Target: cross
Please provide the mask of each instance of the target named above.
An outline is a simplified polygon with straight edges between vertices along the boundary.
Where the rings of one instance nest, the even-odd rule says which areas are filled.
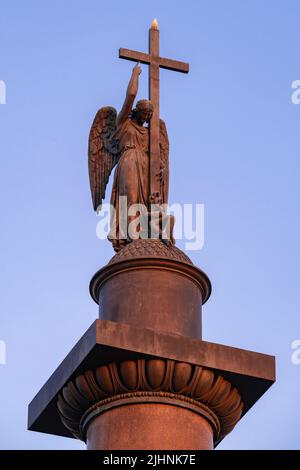
[[[189,69],[189,64],[187,63],[165,58],[159,56],[159,33],[157,21],[154,20],[149,31],[149,54],[122,48],[119,49],[119,58],[127,59],[133,61],[149,65],[149,98],[152,102],[154,108],[153,115],[150,122],[150,202],[155,203],[160,196],[160,181],[159,177],[160,165],[160,158],[159,135],[160,130],[159,117],[159,68],[167,69],[184,73],[188,73]]]

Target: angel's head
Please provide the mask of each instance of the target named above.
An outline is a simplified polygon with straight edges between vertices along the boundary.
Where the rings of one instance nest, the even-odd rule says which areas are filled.
[[[153,105],[151,101],[150,100],[142,99],[144,100],[139,100],[136,105],[136,108],[133,109],[131,115],[131,119],[134,119],[139,125],[143,125],[145,122],[149,122],[153,114]]]

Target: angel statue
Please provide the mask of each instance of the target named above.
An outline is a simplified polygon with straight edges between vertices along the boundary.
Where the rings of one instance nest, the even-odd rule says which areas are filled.
[[[132,107],[138,91],[139,77],[142,71],[140,65],[136,64],[132,72],[123,106],[119,115],[113,107],[103,107],[97,112],[91,128],[89,139],[89,157],[88,161],[90,184],[94,210],[98,212],[101,208],[102,201],[105,197],[105,191],[112,169],[116,166],[111,197],[111,204],[112,210],[110,231],[108,238],[112,243],[114,250],[118,251],[126,244],[137,238],[149,238],[150,224],[150,176],[149,153],[149,129],[148,125],[153,113],[153,106],[150,100],[143,99],[137,102],[135,108]],[[169,171],[169,142],[165,123],[160,119],[160,196],[159,207],[165,208],[168,201]],[[169,226],[173,225],[172,216],[168,216],[163,208],[160,213],[160,228],[162,217],[169,220]],[[156,237],[168,244],[174,243],[173,235]],[[135,230],[128,230],[131,224]]]

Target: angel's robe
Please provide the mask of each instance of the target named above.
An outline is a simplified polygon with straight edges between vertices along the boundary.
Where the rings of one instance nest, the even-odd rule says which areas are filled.
[[[124,233],[130,219],[134,219],[134,215],[125,219],[123,229],[120,231],[120,222],[122,218],[124,219],[124,209],[128,211],[132,206],[137,204],[141,205],[141,211],[145,214],[148,209],[149,187],[149,173],[150,169],[149,160],[149,129],[138,125],[129,118],[117,129],[115,136],[119,141],[121,149],[121,155],[114,173],[114,179],[111,200],[111,204],[115,209],[109,239],[115,239],[114,245],[116,245],[120,239],[128,239],[128,235]],[[126,206],[120,207],[120,196],[126,196]]]
[[[116,132],[116,137],[119,141],[121,149],[121,156],[115,171],[113,187],[111,199],[111,203],[116,207],[118,196],[127,196],[127,203],[129,208],[133,204],[144,204],[146,208],[148,204],[149,188],[149,131],[148,127],[143,127],[138,125],[129,118],[120,126]]]

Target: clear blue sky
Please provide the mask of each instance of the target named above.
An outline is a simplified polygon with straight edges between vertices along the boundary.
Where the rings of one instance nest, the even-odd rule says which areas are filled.
[[[95,238],[97,218],[92,211],[87,174],[87,141],[90,124],[98,107],[107,104],[120,108],[133,63],[118,59],[118,47],[146,50],[148,28],[154,16],[158,18],[161,34],[161,54],[190,62],[191,73],[187,76],[161,71],[161,115],[167,122],[171,144],[171,179],[170,202],[205,203],[205,245],[201,251],[187,253],[210,276],[213,286],[212,297],[203,309],[204,339],[276,355],[277,359],[277,382],[219,446],[223,449],[299,449],[299,401],[300,367],[291,363],[291,341],[300,339],[299,262],[299,237],[300,107],[291,103],[291,83],[300,77],[299,54],[299,2],[291,0],[165,1],[69,1],[0,0],[0,80],[6,81],[7,105],[0,105],[0,156],[1,254],[0,339],[6,342],[8,364],[0,366],[0,449],[84,448],[83,444],[73,440],[26,431],[27,405],[57,366],[97,316],[97,307],[88,294],[89,279],[113,254],[109,243]],[[144,65],[139,98],[146,97],[147,73]]]

